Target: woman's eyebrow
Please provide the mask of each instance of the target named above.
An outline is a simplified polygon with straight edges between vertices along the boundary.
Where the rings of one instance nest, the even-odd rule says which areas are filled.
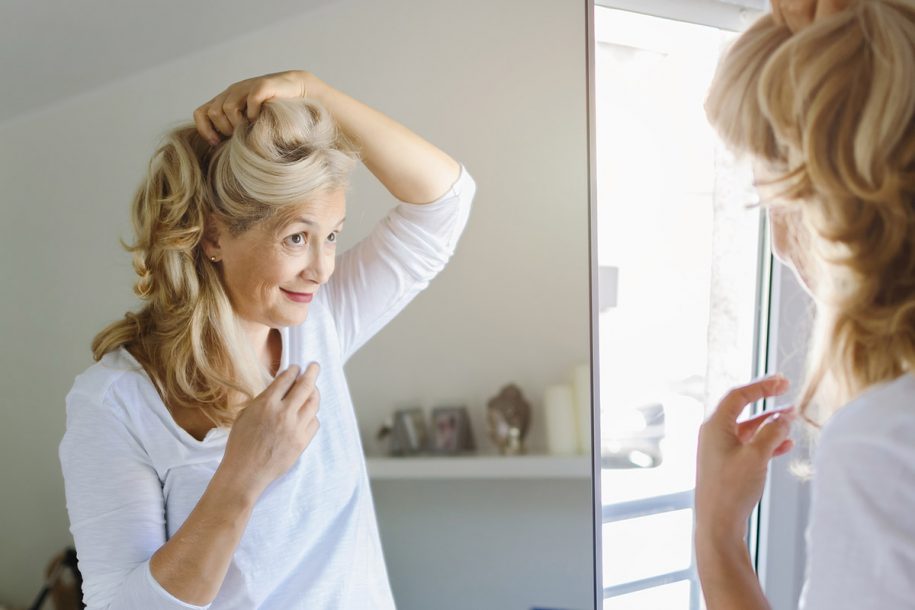
[[[290,224],[299,223],[305,224],[311,226],[316,226],[318,223],[304,217],[300,217],[293,220]],[[346,219],[345,215],[335,226],[339,226],[343,224]]]

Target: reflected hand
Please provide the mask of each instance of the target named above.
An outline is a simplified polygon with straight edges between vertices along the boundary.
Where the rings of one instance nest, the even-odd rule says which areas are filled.
[[[786,24],[792,32],[797,32],[811,23],[815,20],[837,13],[849,7],[854,0],[771,0],[772,14],[776,22]]]
[[[785,453],[793,447],[793,441],[788,437],[794,414],[792,409],[769,411],[742,422],[736,422],[737,418],[747,405],[764,398],[783,394],[788,388],[788,380],[778,375],[764,378],[731,390],[722,400],[715,411],[700,428],[698,445],[696,491],[696,523],[701,535],[730,544],[742,542],[745,536],[747,520],[753,508],[762,495],[768,464],[771,458]]]
[[[231,136],[235,128],[246,121],[252,121],[257,117],[262,103],[272,98],[285,98],[304,97],[307,93],[306,83],[310,73],[299,70],[273,73],[236,82],[216,96],[196,109],[193,114],[196,126],[200,134],[214,146],[220,142],[220,135]]]

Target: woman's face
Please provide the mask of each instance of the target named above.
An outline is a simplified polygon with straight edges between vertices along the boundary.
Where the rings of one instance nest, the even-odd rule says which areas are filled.
[[[755,163],[753,169],[758,191],[761,198],[770,204],[767,208],[771,237],[771,250],[776,259],[793,270],[801,285],[812,295],[812,289],[811,278],[800,254],[801,245],[798,241],[797,235],[801,222],[800,211],[796,205],[787,206],[780,202],[776,194],[778,186],[769,183],[777,176],[762,163]]]
[[[767,210],[771,233],[771,248],[774,256],[782,263],[795,268],[795,251],[797,246],[797,242],[793,237],[789,224],[795,215],[784,207],[771,206]]]
[[[299,324],[307,318],[308,305],[315,293],[330,277],[334,269],[337,239],[342,228],[345,215],[345,193],[343,188],[315,195],[296,209],[293,221],[280,227],[278,232],[263,222],[234,238],[223,226],[217,223],[218,235],[204,247],[207,257],[215,256],[222,269],[224,284],[235,311],[244,320],[274,328]]]

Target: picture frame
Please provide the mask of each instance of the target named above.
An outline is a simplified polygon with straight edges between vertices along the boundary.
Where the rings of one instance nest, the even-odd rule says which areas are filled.
[[[465,406],[441,406],[433,409],[431,415],[430,452],[437,454],[458,454],[475,451],[476,446],[472,431],[468,410]]]
[[[428,435],[424,410],[418,407],[398,410],[394,412],[389,451],[390,455],[414,455],[423,452],[428,443]]]

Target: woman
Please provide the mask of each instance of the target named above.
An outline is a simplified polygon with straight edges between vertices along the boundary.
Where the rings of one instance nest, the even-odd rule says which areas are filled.
[[[393,608],[357,424],[342,368],[347,359],[406,305],[445,265],[467,220],[476,185],[460,164],[410,131],[304,71],[288,71],[235,83],[194,112],[195,124],[172,130],[155,156],[134,201],[136,291],[146,306],[105,328],[92,342],[96,363],[78,376],[67,398],[67,429],[59,447],[68,507],[88,609],[253,608]],[[358,153],[366,166],[400,202],[364,240],[337,258],[336,243],[345,218],[345,189]]]
[[[700,431],[696,499],[696,549],[699,572],[709,610],[769,608],[753,570],[745,542],[747,520],[762,491],[769,459],[791,449],[790,424],[797,414],[820,430],[813,465],[812,497],[807,542],[807,574],[799,606],[808,610],[915,608],[915,352],[915,2],[911,0],[858,0],[843,10],[799,10],[812,24],[792,34],[784,18],[764,17],[741,36],[721,62],[706,105],[710,119],[730,145],[755,157],[757,178],[772,221],[774,253],[793,268],[817,304],[817,322],[808,373],[795,408],[735,422],[748,403],[787,392],[787,382],[777,374],[736,389],[727,395]]]

